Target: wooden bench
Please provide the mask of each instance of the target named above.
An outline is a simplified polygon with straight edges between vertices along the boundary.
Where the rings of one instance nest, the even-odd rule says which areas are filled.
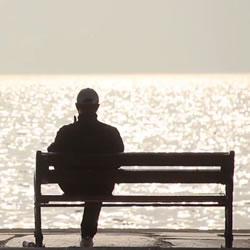
[[[84,206],[84,202],[91,202],[102,201],[104,207],[107,206],[217,206],[225,208],[225,246],[229,248],[232,247],[233,238],[232,231],[233,174],[234,172],[234,151],[223,153],[124,153],[104,155],[81,155],[50,153],[45,153],[38,151],[36,157],[36,168],[34,181],[35,197],[35,233],[36,246],[42,247],[43,239],[41,224],[41,207],[51,207]],[[225,192],[222,194],[205,194],[178,196],[160,195],[124,195],[92,197],[67,197],[64,195],[45,195],[41,193],[41,184],[57,183],[58,179],[52,166],[62,164],[67,164],[77,166],[82,166],[78,176],[82,179],[87,168],[91,169],[91,166],[98,165],[102,165],[104,170],[100,170],[100,179],[104,175],[113,177],[116,183],[183,183],[196,184],[194,183],[206,184],[217,183],[225,186]],[[114,164],[118,166],[139,166],[134,169],[130,168],[113,170],[107,167]],[[70,171],[66,174],[70,178]],[[141,168],[146,165],[148,168]]]

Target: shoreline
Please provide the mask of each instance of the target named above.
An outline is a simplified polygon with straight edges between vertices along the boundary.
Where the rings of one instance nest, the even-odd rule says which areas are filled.
[[[121,248],[126,249],[145,248],[150,249],[161,248],[220,248],[224,246],[224,239],[223,230],[204,230],[188,229],[182,230],[155,229],[99,229],[94,239],[94,246],[100,248]],[[45,247],[62,249],[63,248],[74,248],[79,247],[80,237],[80,229],[72,228],[67,229],[43,229]],[[14,229],[0,229],[0,248],[4,249],[17,248],[15,249],[22,247],[23,241],[34,242],[33,229],[12,228]],[[250,248],[250,229],[248,230],[234,230],[234,248]],[[27,249],[37,249],[32,246]]]
[[[210,229],[206,230],[196,229],[175,229],[153,228],[144,228],[146,229],[140,228],[99,228],[98,231],[100,233],[113,233],[117,232],[134,233],[145,233],[149,232],[172,233],[206,233],[219,234],[224,232],[224,229]],[[46,228],[42,229],[44,233],[76,233],[80,232],[80,228],[54,228],[48,229],[50,228]],[[0,234],[15,233],[32,233],[34,232],[34,228],[0,228]],[[250,229],[235,229],[232,231],[236,234],[249,233],[250,235]]]

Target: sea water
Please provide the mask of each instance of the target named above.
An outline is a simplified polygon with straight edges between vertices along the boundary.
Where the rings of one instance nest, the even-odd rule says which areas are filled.
[[[35,166],[35,156],[36,150],[46,151],[48,145],[53,141],[57,131],[63,124],[73,123],[73,118],[77,113],[75,107],[76,96],[80,89],[88,87],[96,89],[100,97],[100,106],[97,118],[118,128],[125,144],[125,151],[130,152],[136,151],[143,152],[179,152],[186,151],[199,152],[223,152],[232,150],[236,151],[234,185],[234,228],[243,229],[250,229],[250,123],[250,75],[117,75],[83,76],[79,75],[65,76],[23,76],[0,76],[0,223],[1,228],[34,228],[33,209],[33,177]],[[124,228],[215,229],[224,228],[224,208],[189,208],[185,207],[155,208],[150,207],[140,208],[132,207],[130,208],[103,208],[100,216],[99,227],[112,228]],[[118,194],[184,194],[222,192],[222,187],[215,185],[187,185],[175,184],[163,185],[159,184],[127,185],[117,185],[114,192]],[[43,227],[56,228],[79,227],[83,208],[42,208]],[[43,193],[49,190],[60,193],[62,192],[55,184],[49,188],[43,189]]]

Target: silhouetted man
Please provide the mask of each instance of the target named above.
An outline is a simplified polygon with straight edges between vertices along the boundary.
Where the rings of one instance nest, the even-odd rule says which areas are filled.
[[[77,97],[76,107],[79,113],[78,120],[71,124],[63,126],[58,132],[54,141],[48,148],[48,152],[68,152],[88,154],[98,154],[124,152],[124,147],[123,142],[117,129],[116,128],[98,121],[96,113],[99,106],[99,98],[96,92],[93,89],[87,88],[80,91]],[[74,195],[78,194],[89,195],[96,195],[109,194],[111,195],[114,188],[114,184],[111,180],[96,181],[95,178],[90,176],[86,182],[77,183],[73,180],[69,180],[63,179],[59,181],[59,185],[66,195]],[[93,246],[93,238],[97,231],[98,220],[101,208],[101,203],[87,203],[85,207],[81,225],[81,233],[82,239],[80,245],[86,247]],[[98,173],[98,165],[96,170]]]

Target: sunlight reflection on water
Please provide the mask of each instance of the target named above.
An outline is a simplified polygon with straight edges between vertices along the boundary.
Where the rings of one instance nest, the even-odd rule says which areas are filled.
[[[101,121],[112,124],[118,128],[124,140],[126,151],[160,151],[164,152],[189,151],[223,151],[236,150],[236,156],[234,218],[236,228],[250,228],[250,221],[247,220],[250,208],[249,170],[250,128],[249,108],[250,104],[250,76],[245,75],[217,76],[193,76],[188,76],[45,76],[41,77],[37,76],[25,77],[19,76],[0,77],[0,167],[1,173],[0,177],[1,189],[0,219],[2,228],[25,227],[33,227],[33,177],[35,154],[35,150],[45,150],[52,141],[58,129],[64,124],[73,122],[73,117],[76,113],[74,106],[76,95],[81,88],[88,87],[95,88],[100,95],[101,106],[98,114]],[[145,228],[149,227],[180,228],[223,228],[223,209],[205,208],[107,208],[102,210],[99,227],[119,227],[126,228],[130,227]],[[207,193],[211,190],[221,192],[221,188],[216,185],[196,185],[192,186],[176,184],[163,186],[159,184],[150,185],[117,185],[115,192],[125,194],[129,193],[186,194],[197,192]],[[43,221],[45,227],[78,227],[81,219],[82,209],[75,209],[63,208],[58,213],[58,208],[43,209]],[[54,191],[60,192],[58,188],[53,186]]]

